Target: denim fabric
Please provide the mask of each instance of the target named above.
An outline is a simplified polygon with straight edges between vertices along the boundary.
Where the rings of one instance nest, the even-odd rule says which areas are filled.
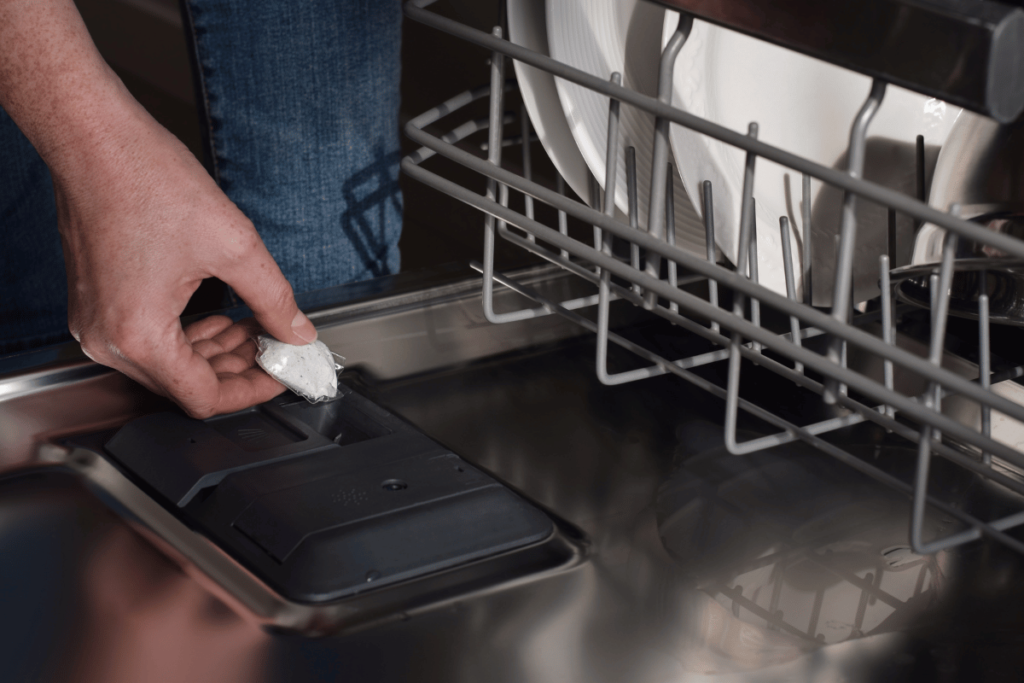
[[[0,107],[0,353],[9,353],[70,339],[67,324],[67,284],[60,239],[57,229],[56,207],[49,170],[32,146],[4,110]]]
[[[294,2],[239,0],[186,0],[200,71],[200,95],[205,101],[214,175],[224,191],[254,223],[297,293],[393,273],[398,270],[402,204],[398,181],[399,144],[398,125],[401,9],[399,0],[322,0]]]
[[[223,190],[253,222],[297,293],[398,272],[402,203],[398,182],[399,138],[400,0],[186,0],[184,8],[199,70],[198,88],[211,150],[212,172]],[[69,339],[66,317],[67,288],[50,177],[45,165],[5,113],[0,110],[0,345],[1,354]]]

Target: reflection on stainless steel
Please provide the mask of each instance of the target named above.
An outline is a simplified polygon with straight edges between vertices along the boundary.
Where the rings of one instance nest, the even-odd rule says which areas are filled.
[[[996,210],[1013,211],[1024,207],[1024,123],[1001,125],[991,119],[964,111],[954,125],[939,155],[929,193],[929,202],[933,207],[945,211],[953,204],[960,204],[967,218]]]
[[[78,361],[49,368],[44,372],[26,373],[3,378],[0,387],[0,467],[9,467],[33,461],[38,444],[73,434],[93,431],[118,425],[134,417],[167,405],[166,401],[147,392],[123,375],[86,361]],[[59,393],[61,401],[53,398]]]
[[[951,284],[949,303],[949,314],[965,318],[978,320],[979,296],[987,293],[990,303],[990,319],[991,323],[1024,326],[1024,261],[1013,259],[971,259],[956,262]],[[930,278],[940,270],[937,265],[906,266],[892,271],[892,278],[896,285],[896,293],[900,300],[925,308],[930,308]]]
[[[942,210],[957,208],[961,216],[986,226],[990,231],[1022,239],[1024,233],[1024,123],[1001,125],[990,119],[964,111],[955,124],[937,160],[929,198],[930,205]],[[961,238],[957,247],[955,272],[950,297],[950,314],[974,319],[978,317],[978,296],[986,292],[990,298],[991,322],[1024,326],[1024,262],[985,244]],[[910,265],[893,271],[897,294],[905,301],[927,308],[930,304],[928,285],[930,275],[938,271],[945,231],[929,222],[922,226],[916,235]]]
[[[487,322],[480,304],[480,279],[474,278],[423,292],[332,308],[311,314],[311,318],[320,330],[321,339],[331,348],[347,358],[360,372],[381,380],[398,378],[538,344],[548,343],[583,334],[577,327],[555,316],[505,323],[499,328]],[[558,300],[570,299],[582,293],[592,294],[585,284],[564,274],[552,275],[560,269],[548,266],[531,269],[526,278],[542,287],[548,295]],[[533,303],[503,287],[495,296],[495,311],[517,310]]]
[[[969,240],[958,240],[955,267],[950,290],[949,312],[955,316],[973,319],[978,319],[978,299],[981,294],[987,294],[989,299],[990,321],[998,324],[1024,325],[1024,261],[1006,256],[993,247]],[[893,270],[892,277],[897,295],[902,300],[924,308],[930,308],[930,277],[939,271],[944,231],[931,224],[925,224],[916,236],[913,264]],[[1024,216],[1011,213],[990,213],[972,219],[994,232],[1011,235],[1019,239],[1024,238]]]
[[[241,618],[180,571],[176,565],[130,529],[68,475],[54,468],[50,473],[9,477],[0,483],[0,531],[3,620],[1,645],[3,681],[41,680],[107,683],[193,681],[198,683],[263,681],[271,640],[259,628]]]
[[[691,676],[732,675],[755,671],[784,680],[833,680],[837,672],[846,671],[853,680],[872,680],[872,673],[894,654],[905,637],[894,633],[856,646],[824,646],[734,615],[732,599],[723,604],[698,581],[694,567],[707,559],[707,548],[667,549],[658,524],[672,515],[665,510],[680,468],[709,447],[689,428],[688,415],[720,413],[721,405],[711,407],[667,381],[646,386],[646,392],[600,387],[584,375],[588,363],[567,353],[525,362],[505,363],[426,382],[382,389],[380,396],[419,424],[429,424],[439,438],[482,455],[480,462],[578,523],[592,536],[595,550],[591,565],[572,574],[581,601],[571,607],[578,616],[534,606],[522,618],[550,635],[544,640],[556,649],[566,644],[589,649],[563,679],[549,675],[555,663],[545,665],[548,676],[509,675],[507,680],[688,680]],[[890,550],[893,564],[905,564],[914,582],[898,596],[901,602],[913,594],[923,564],[931,565],[921,591],[923,608],[930,607],[941,565],[930,559],[920,562],[905,553],[907,502],[867,481],[859,488],[885,504],[891,516],[873,517],[876,546],[863,550],[856,545],[863,537],[832,538],[836,552],[827,568],[834,584],[848,583],[857,600],[851,613],[846,611],[841,590],[828,598],[833,618],[853,625],[864,590],[842,577],[859,573],[886,560],[879,551]],[[887,578],[866,613],[878,633],[878,621],[890,616],[885,602],[901,583]],[[825,507],[838,482],[850,480],[847,472],[819,454],[811,454],[834,484],[829,491],[820,490],[819,507]],[[469,408],[477,415],[511,411],[517,418],[468,429],[459,415]],[[751,515],[765,514],[772,501],[745,496]],[[713,578],[726,585],[736,565],[718,564]],[[749,459],[721,456],[737,473],[748,472]],[[821,541],[810,526],[797,535],[793,545]],[[733,560],[755,564],[766,548],[761,545]],[[922,608],[915,604],[901,612],[911,624]],[[848,510],[857,511],[856,491],[843,499]],[[587,582],[592,571],[600,578],[592,588]],[[822,534],[838,531],[835,526],[819,529]],[[485,678],[486,669],[476,669],[476,678]],[[424,400],[435,393],[447,399]],[[892,567],[878,576],[899,573]]]
[[[244,620],[183,573],[152,546],[125,526],[115,526],[95,544],[82,574],[85,602],[81,634],[67,668],[68,679],[88,683],[134,683],[142,680],[154,683],[185,681],[217,683],[255,683],[261,680],[271,639],[256,626]]]
[[[948,553],[920,557],[911,551],[905,537],[910,514],[903,496],[796,443],[753,455],[743,461],[730,456],[723,445],[688,458],[660,489],[656,505],[660,534],[667,550],[717,604],[711,606],[718,620],[732,623],[731,631],[757,637],[725,639],[721,644],[728,659],[760,665],[801,655],[820,646],[897,630],[913,622],[942,596]],[[913,459],[913,450],[888,448],[879,457]],[[940,535],[946,525],[934,516],[929,521],[929,535]]]
[[[952,395],[944,398],[941,409],[943,414],[960,423],[977,430],[982,428],[983,411],[977,403],[960,395]],[[993,439],[1018,449],[1024,447],[1024,424],[1002,413],[993,412],[990,420],[989,433]],[[883,375],[883,360],[854,348],[849,360],[851,366],[867,376],[880,380]],[[919,396],[928,388],[924,378],[909,372],[895,372],[894,383],[896,390],[906,395]],[[973,379],[979,376],[979,366],[948,352],[943,355],[943,367],[964,377]],[[1024,404],[1024,387],[1011,379],[1005,379],[990,386],[993,392],[1014,402]],[[895,336],[895,343],[900,347],[922,356],[927,354],[927,345],[905,334],[900,333]],[[1012,463],[996,458],[996,464],[999,471],[1009,474],[1018,482],[1024,482],[1024,471]],[[877,334],[880,330],[879,325],[867,325],[865,329]],[[961,446],[977,454],[977,449]]]
[[[945,232],[927,223],[916,237],[913,264],[917,266],[940,263],[942,254],[942,244]],[[992,232],[1011,236],[1017,239],[1024,239],[1024,216],[1006,211],[995,211],[975,215],[971,220],[984,226]],[[981,261],[988,260],[995,266],[1011,260],[1010,256],[994,247],[974,241],[964,239],[958,241],[955,257],[959,261]],[[982,207],[968,207],[977,210]],[[965,210],[962,206],[961,213]]]
[[[225,612],[221,603],[246,615],[238,600],[167,563],[153,546],[138,541],[107,505],[135,524],[146,521],[108,498],[105,505],[80,485],[82,474],[99,483],[101,461],[78,460],[56,447],[37,448],[52,436],[113,424],[163,405],[110,374],[39,387],[0,402],[0,453],[8,473],[0,481],[0,662],[19,679],[82,680],[90,670],[94,680],[155,680],[158,666],[167,680],[316,681],[377,681],[655,683],[694,681],[976,680],[978,670],[1012,681],[1024,665],[1024,560],[999,546],[977,543],[924,560],[905,553],[907,502],[833,467],[825,454],[783,450],[748,458],[718,455],[717,443],[692,426],[703,421],[720,425],[723,403],[666,376],[619,387],[602,387],[592,373],[594,342],[576,339],[510,353],[496,330],[479,325],[479,298],[461,294],[443,304],[424,296],[417,309],[385,306],[325,322],[320,335],[345,356],[347,339],[379,367],[356,377],[359,390],[583,529],[591,542],[588,560],[575,569],[382,622],[348,635],[311,639],[266,632]],[[936,462],[932,484],[968,509],[1017,501],[1006,491],[982,491],[968,477],[947,477]],[[864,425],[835,435],[900,472],[904,453],[889,450],[882,432]],[[682,533],[703,517],[686,506],[724,506],[754,526],[730,525],[723,515],[703,540]],[[784,404],[790,395],[784,382],[751,370],[748,386]],[[616,330],[652,343],[675,343],[663,327],[630,325]],[[549,318],[521,323],[521,340],[550,338]],[[631,358],[611,349],[609,371],[629,370]],[[414,337],[409,331],[439,319],[447,330]],[[27,459],[41,456],[69,464],[25,469]],[[817,629],[811,629],[814,595],[822,594]],[[408,375],[388,373],[389,356],[397,357]],[[424,366],[418,374],[413,363],[426,343]],[[740,422],[740,428],[759,432],[765,425]],[[376,333],[387,356],[370,344]]]

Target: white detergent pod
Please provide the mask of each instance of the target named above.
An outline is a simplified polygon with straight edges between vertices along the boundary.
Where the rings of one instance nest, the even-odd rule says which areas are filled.
[[[280,342],[266,333],[256,338],[258,349],[256,360],[260,367],[276,380],[311,403],[321,402],[336,397],[338,393],[337,374],[343,367],[335,362],[335,356],[321,340],[301,347]],[[339,355],[338,360],[345,362]]]

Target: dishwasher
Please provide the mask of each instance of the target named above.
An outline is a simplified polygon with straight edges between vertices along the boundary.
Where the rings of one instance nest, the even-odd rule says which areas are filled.
[[[479,261],[462,268],[407,273],[299,297],[327,346],[349,358],[338,400],[311,405],[291,394],[237,414],[197,421],[67,345],[0,360],[0,530],[4,680],[146,681],[560,681],[659,683],[697,681],[1010,681],[1024,669],[1024,456],[1022,238],[1011,192],[981,181],[937,208],[926,200],[930,166],[922,137],[911,150],[912,194],[864,177],[872,123],[890,84],[974,111],[975,127],[946,143],[969,173],[1007,163],[1024,99],[1024,10],[1008,4],[954,0],[865,0],[847,3],[662,0],[680,19],[665,33],[654,92],[633,90],[617,72],[595,75],[508,39],[506,25],[482,32],[434,12],[430,0],[410,0],[405,18],[490,52],[490,82],[451,98],[405,124],[405,134],[420,148],[401,160],[404,174],[481,211],[485,245]],[[866,75],[871,84],[854,119],[843,124],[848,147],[831,167],[761,141],[756,120],[740,132],[673,105],[674,69],[696,21],[720,27]],[[515,62],[601,95],[606,110],[605,175],[589,178],[584,197],[533,175],[530,154],[537,136],[510,70]],[[704,254],[678,246],[670,130],[729,145],[741,155],[734,249],[722,249],[711,181],[686,194],[700,210]],[[768,236],[755,203],[756,174],[768,161],[788,169],[794,205]],[[649,202],[641,211],[635,148],[620,154],[620,125],[637,110],[651,116]],[[812,228],[811,182],[835,189],[839,219],[825,246]],[[888,230],[858,252],[858,201],[880,207]],[[503,273],[494,266],[498,239],[534,255],[536,264]],[[478,175],[475,186],[445,176],[453,163]],[[758,272],[768,247],[779,249],[781,268]]]

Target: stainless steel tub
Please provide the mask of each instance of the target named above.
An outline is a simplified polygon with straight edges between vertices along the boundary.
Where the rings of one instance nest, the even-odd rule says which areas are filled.
[[[495,327],[483,321],[476,278],[447,276],[388,280],[367,297],[364,286],[337,290],[330,297],[357,301],[323,307],[313,317],[328,345],[357,363],[350,372],[356,388],[581,528],[588,536],[588,557],[574,569],[491,591],[341,636],[310,639],[261,628],[246,611],[237,612],[132,528],[130,513],[99,497],[67,469],[47,466],[61,437],[112,426],[166,405],[126,380],[63,350],[64,359],[23,358],[0,378],[0,677],[5,680],[146,681],[555,681],[824,680],[1016,680],[1024,662],[1024,606],[1019,555],[981,542],[927,558],[913,555],[905,542],[910,503],[819,453],[792,446],[743,459],[724,454],[718,421],[724,407],[706,394],[667,376],[619,387],[602,387],[593,376],[593,342],[555,316]],[[860,427],[836,435],[844,444],[901,472],[913,455],[888,445],[884,434]],[[999,493],[939,472],[932,483],[965,507],[998,504]],[[810,411],[778,377],[747,374],[752,388],[796,415]],[[620,330],[654,345],[674,345],[678,336],[622,310]],[[542,268],[523,277],[564,300],[567,281]],[[932,514],[931,530],[947,534],[953,521]],[[506,292],[498,306],[525,305]]]

